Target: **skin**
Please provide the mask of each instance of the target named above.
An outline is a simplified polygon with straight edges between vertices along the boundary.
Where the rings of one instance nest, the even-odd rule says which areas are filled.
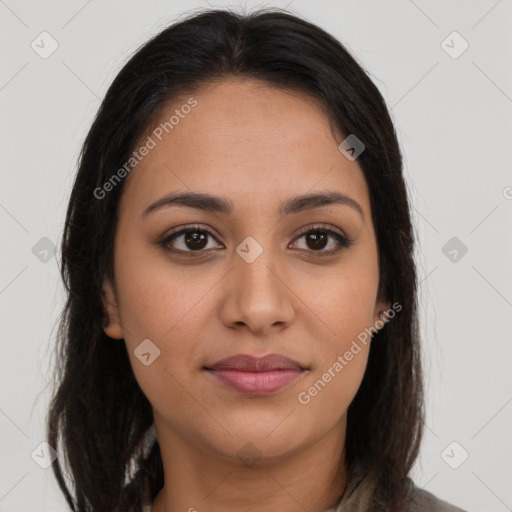
[[[115,239],[114,284],[104,280],[103,299],[110,323],[104,330],[111,338],[124,339],[136,379],[151,403],[164,467],[165,485],[153,502],[153,512],[195,511],[257,511],[266,510],[323,512],[338,500],[346,486],[344,456],[347,410],[361,383],[367,363],[369,343],[306,405],[297,399],[348,350],[358,334],[375,323],[390,304],[378,300],[378,255],[366,181],[357,161],[349,161],[337,148],[343,137],[334,136],[326,116],[316,102],[303,95],[281,90],[257,81],[231,78],[204,88],[193,96],[198,103],[129,174],[119,208],[119,220]],[[223,387],[203,367],[235,354],[265,355],[272,353],[285,355],[307,367],[297,382],[268,396],[247,396]],[[234,203],[231,215],[174,205],[159,209],[143,218],[145,208],[170,192],[203,192],[225,197]],[[364,216],[345,204],[323,206],[280,217],[277,208],[290,197],[328,190],[340,192],[359,202]],[[189,228],[195,224],[213,234],[199,250],[181,234],[167,246],[194,253],[190,259],[167,251],[157,243],[174,228]],[[322,246],[313,243],[298,230],[324,224],[354,240],[354,245],[328,257],[318,254],[340,246],[333,236]],[[250,235],[264,250],[251,264],[239,256],[235,248]],[[161,354],[147,367],[133,353],[144,339],[151,339]],[[250,442],[258,454],[251,466],[236,454],[246,451]],[[161,120],[166,121],[185,99],[164,110]]]

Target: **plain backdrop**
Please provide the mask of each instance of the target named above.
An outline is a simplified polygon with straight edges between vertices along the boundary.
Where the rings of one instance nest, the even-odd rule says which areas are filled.
[[[30,1],[0,0],[0,43],[1,167],[0,216],[2,238],[0,277],[1,334],[0,379],[0,512],[55,512],[68,510],[50,469],[41,468],[32,455],[42,448],[49,392],[49,370],[56,325],[64,297],[53,247],[60,244],[66,206],[74,177],[79,149],[103,96],[121,66],[140,44],[185,13],[210,6],[285,7],[322,27],[341,40],[368,71],[386,99],[395,122],[405,158],[405,173],[413,206],[420,280],[420,309],[427,384],[427,427],[420,457],[413,471],[416,484],[469,511],[503,512],[512,510],[512,278],[512,170],[510,152],[512,137],[512,4],[511,0],[449,1],[406,0],[230,2],[186,1]],[[43,36],[48,52],[55,39],[58,48],[45,59],[34,48]]]

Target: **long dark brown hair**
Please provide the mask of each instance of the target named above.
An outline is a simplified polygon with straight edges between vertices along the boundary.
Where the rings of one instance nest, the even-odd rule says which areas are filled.
[[[403,309],[374,336],[363,381],[349,408],[345,456],[351,482],[343,498],[348,510],[401,510],[405,498],[408,474],[417,457],[423,432],[423,390],[417,315],[417,276],[413,253],[414,238],[407,192],[402,172],[402,159],[396,133],[384,100],[368,75],[338,40],[316,26],[282,9],[267,9],[242,14],[229,10],[199,11],[167,27],[137,50],[117,75],[106,94],[83,145],[67,212],[61,247],[60,271],[68,295],[58,328],[53,394],[47,421],[47,441],[61,454],[51,467],[72,511],[95,512],[139,510],[145,492],[152,500],[165,483],[159,444],[153,434],[152,407],[134,377],[124,342],[108,338],[101,327],[104,316],[101,293],[104,278],[113,279],[113,245],[123,180],[102,197],[97,192],[130,157],[140,139],[155,122],[163,106],[179,96],[226,77],[246,77],[261,80],[278,88],[299,91],[320,101],[336,131],[344,135],[355,134],[366,146],[357,160],[368,184],[372,219],[377,238],[380,276],[379,296]]]

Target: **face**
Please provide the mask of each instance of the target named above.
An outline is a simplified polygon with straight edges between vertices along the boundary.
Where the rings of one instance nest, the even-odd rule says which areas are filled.
[[[313,445],[336,427],[343,428],[347,409],[359,387],[366,367],[369,345],[356,341],[364,329],[374,325],[380,312],[390,305],[378,301],[378,255],[366,181],[360,167],[341,153],[326,116],[313,100],[254,81],[231,79],[208,87],[193,96],[197,102],[193,108],[180,108],[188,102],[188,96],[163,112],[161,122],[167,121],[177,108],[181,112],[179,122],[158,137],[148,132],[156,144],[129,174],[119,207],[119,218],[115,240],[114,283],[104,282],[104,304],[111,322],[105,330],[111,338],[124,339],[138,384],[152,404],[157,433],[171,444],[185,443],[213,455],[236,458],[250,442],[263,459],[283,456]],[[277,354],[297,362],[299,367],[261,372],[211,370],[218,361],[240,354],[256,357]],[[158,201],[167,196],[186,193],[207,194],[219,199],[186,205],[181,201]],[[331,193],[331,201],[293,201],[297,197]],[[334,193],[351,199],[333,203]]]

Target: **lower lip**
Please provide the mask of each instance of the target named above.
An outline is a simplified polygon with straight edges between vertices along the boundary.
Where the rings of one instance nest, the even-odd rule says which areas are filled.
[[[272,393],[282,389],[299,379],[303,372],[300,370],[289,369],[255,372],[232,370],[209,370],[207,371],[228,387],[243,394],[258,395],[264,395]]]

